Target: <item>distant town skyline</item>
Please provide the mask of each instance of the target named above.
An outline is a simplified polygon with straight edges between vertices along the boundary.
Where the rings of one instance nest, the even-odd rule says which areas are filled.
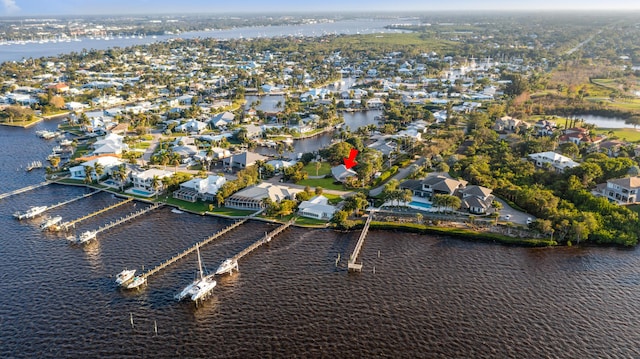
[[[168,0],[63,0],[59,1],[43,0],[0,0],[0,16],[85,15],[114,14],[152,14],[221,13],[251,13],[262,12],[266,13],[289,12],[330,12],[419,11],[450,11],[454,10],[465,11],[520,11],[527,10],[550,11],[556,10],[613,11],[640,11],[640,2],[631,2],[627,0],[567,0],[563,1],[541,0],[534,2],[515,2],[511,0],[456,0],[447,2],[431,0],[410,0],[392,1],[374,0],[362,1],[326,0],[319,2],[281,0],[276,3],[270,3],[263,0],[248,0],[232,2],[213,0],[184,0],[180,1]]]

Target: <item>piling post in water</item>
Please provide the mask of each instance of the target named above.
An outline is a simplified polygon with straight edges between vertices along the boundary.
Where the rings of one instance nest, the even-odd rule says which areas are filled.
[[[132,329],[134,329],[134,322],[132,312],[130,312],[130,321]]]

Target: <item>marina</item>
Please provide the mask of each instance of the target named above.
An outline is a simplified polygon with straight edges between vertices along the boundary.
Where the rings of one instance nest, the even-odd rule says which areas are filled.
[[[247,221],[249,217],[238,221],[225,228],[211,236],[199,242],[187,249],[174,256],[151,269],[140,276],[142,278],[146,281],[147,278],[155,274],[183,258],[189,254],[197,250],[201,247],[211,242],[232,230],[240,226]]]

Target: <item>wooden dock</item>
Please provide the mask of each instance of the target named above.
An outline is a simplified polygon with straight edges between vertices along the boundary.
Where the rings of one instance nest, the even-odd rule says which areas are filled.
[[[47,211],[66,205],[74,202],[91,196],[102,191],[103,190],[99,190],[92,192],[75,198],[49,206],[47,208],[45,211]]]
[[[197,247],[201,247],[222,236],[223,235],[245,223],[249,219],[248,217],[234,223],[211,236],[199,242],[182,252],[165,261],[148,271],[141,275],[145,280],[149,277],[153,275],[172,264],[183,258],[189,254],[195,251]]]
[[[50,184],[51,182],[46,181],[35,185],[28,186],[23,188],[17,189],[13,191],[2,194],[0,194],[0,199],[4,199],[14,195],[26,192],[35,189],[45,186]]]
[[[160,207],[164,205],[164,203],[156,203],[146,208],[141,209],[126,216],[99,227],[99,228],[95,230],[96,234],[103,232],[121,224],[138,217],[144,214]]]
[[[348,271],[362,271],[362,263],[356,263],[357,258],[364,243],[371,222],[373,217],[373,213],[370,213],[366,221],[363,229],[348,262]]]
[[[58,227],[65,230],[74,227],[78,223],[110,210],[116,208],[132,201],[133,201],[133,198],[129,198],[125,200],[106,207],[94,212],[87,215],[71,221],[63,223]]]
[[[296,220],[295,216],[288,222],[279,227],[273,231],[268,233],[263,237],[246,248],[231,258],[233,261],[237,261],[251,252],[262,245],[262,244],[270,242],[272,238],[276,236],[293,224]]]

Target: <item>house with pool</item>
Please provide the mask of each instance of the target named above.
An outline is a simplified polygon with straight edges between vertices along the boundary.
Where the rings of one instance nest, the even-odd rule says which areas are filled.
[[[133,184],[133,187],[127,190],[126,193],[146,197],[151,197],[164,191],[164,186],[162,179],[171,177],[174,172],[158,169],[150,169],[140,172],[136,172],[134,171],[129,174]]]

